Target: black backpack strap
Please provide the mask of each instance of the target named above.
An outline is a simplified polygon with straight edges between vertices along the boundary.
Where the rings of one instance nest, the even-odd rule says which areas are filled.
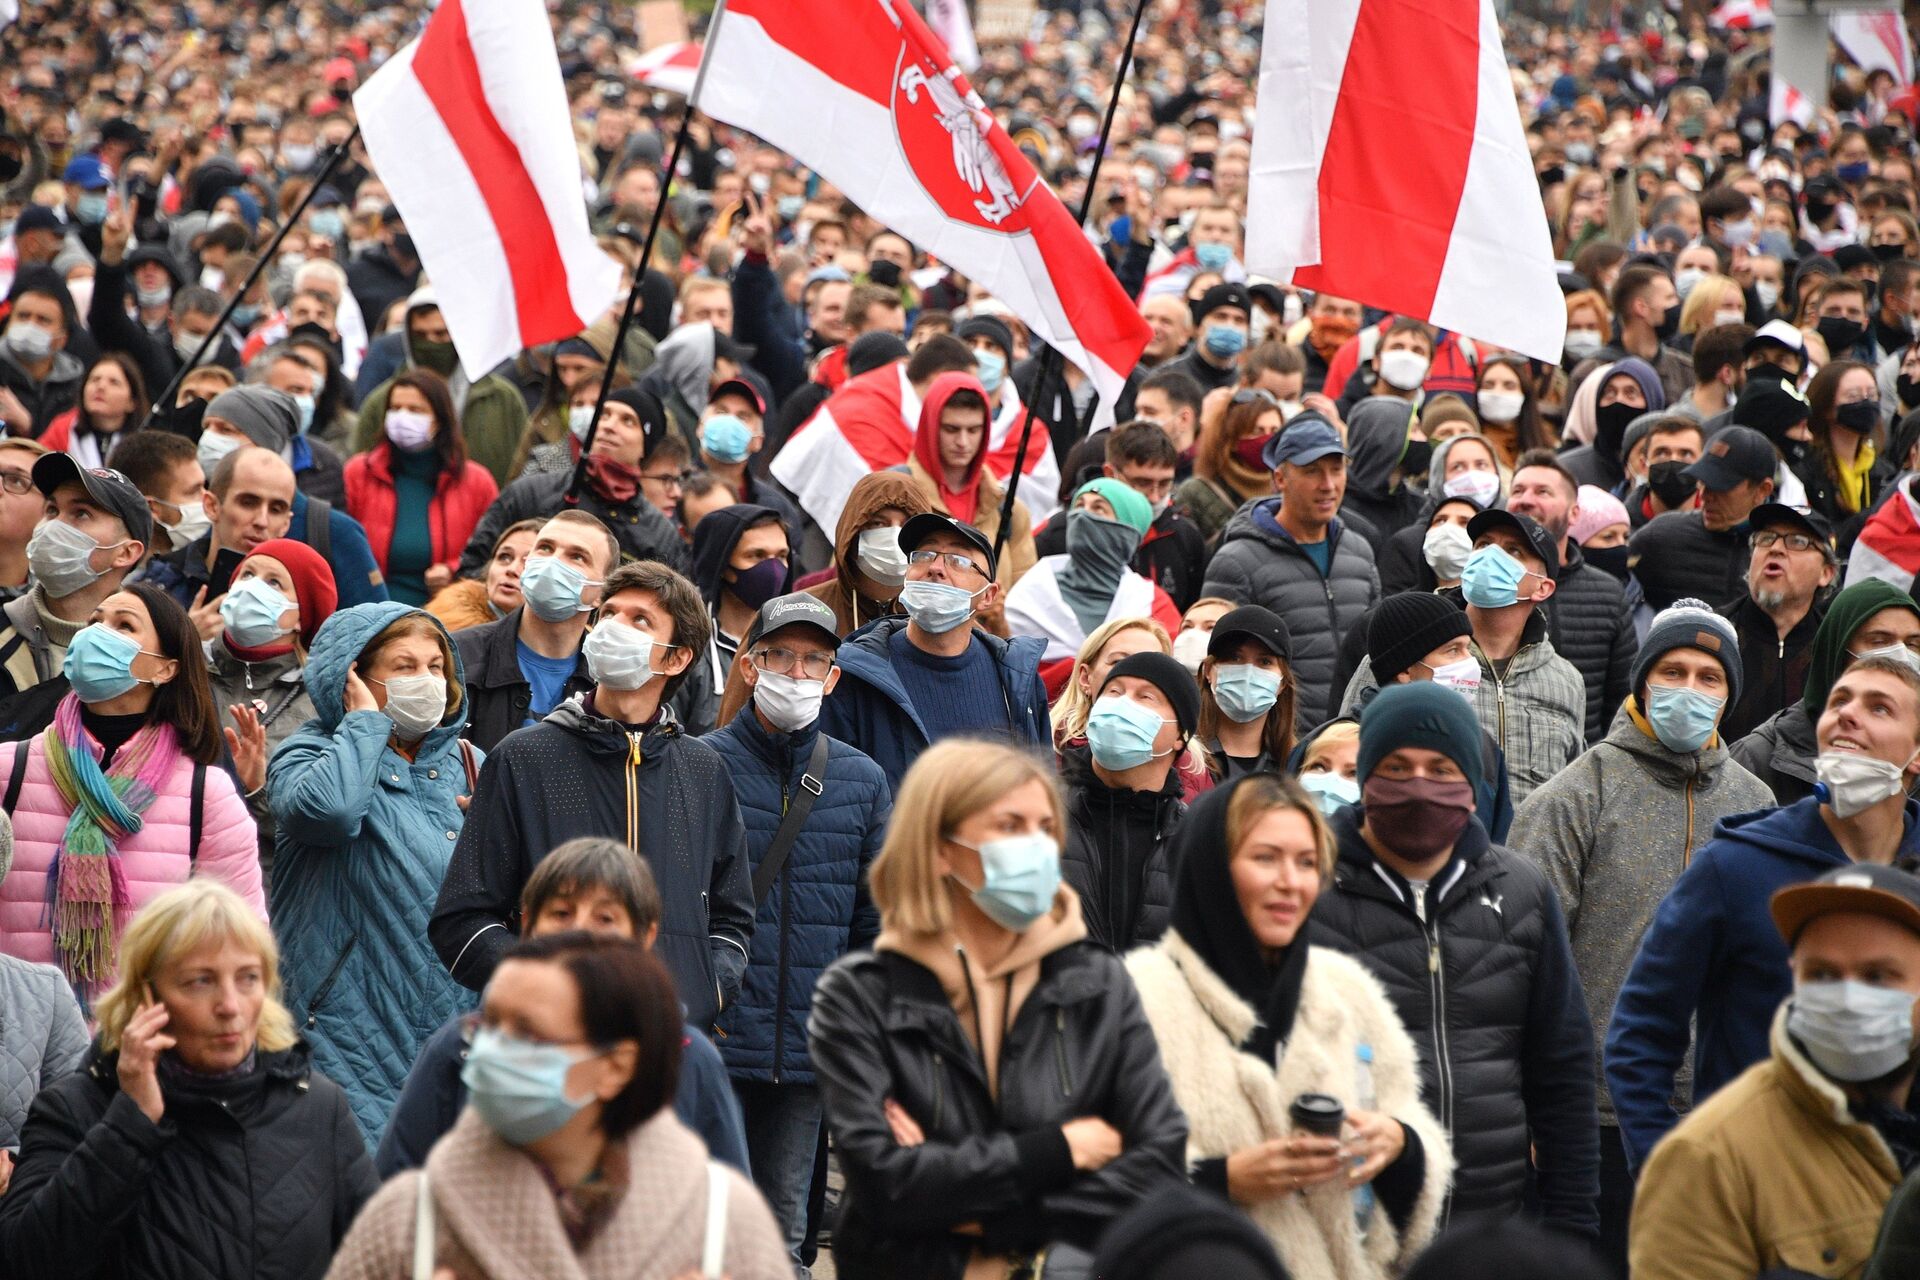
[[[190,872],[197,863],[204,824],[206,765],[196,761],[193,769],[190,805],[190,846],[189,850]]]
[[[308,496],[308,509],[306,520],[306,543],[324,560],[330,560],[330,516],[333,506],[326,500]]]
[[[33,739],[26,738],[18,741],[4,797],[4,801],[0,801],[0,809],[10,814],[17,810],[17,804],[27,770],[28,758]]]
[[[756,911],[765,901],[778,877],[816,798],[822,793],[831,739],[823,732],[817,731],[815,743],[801,781],[801,789],[790,801],[780,824],[753,877],[752,888]]]

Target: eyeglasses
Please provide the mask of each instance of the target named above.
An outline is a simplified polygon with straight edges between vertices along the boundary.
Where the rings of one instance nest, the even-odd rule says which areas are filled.
[[[1826,544],[1814,536],[1803,533],[1787,533],[1771,530],[1766,530],[1750,534],[1750,547],[1755,550],[1764,550],[1783,542],[1786,548],[1791,551],[1824,550]]]
[[[694,473],[691,468],[683,471],[654,474],[642,473],[641,480],[678,487],[682,487],[692,479]]]
[[[783,675],[793,674],[797,665],[802,676],[807,679],[824,681],[834,666],[835,658],[832,653],[810,652],[803,654],[781,647],[769,647],[756,650],[752,656],[760,670]]]
[[[926,550],[915,550],[908,555],[909,565],[923,567],[932,565],[936,559],[941,560],[950,571],[971,573],[983,577],[987,576],[986,571],[978,562],[961,553]]]
[[[1255,403],[1263,403],[1276,409],[1281,407],[1280,402],[1276,396],[1262,388],[1243,388],[1234,392],[1230,402],[1231,406],[1238,406]]]
[[[0,488],[9,494],[24,495],[34,490],[34,486],[30,474],[26,472],[11,470],[0,471]]]

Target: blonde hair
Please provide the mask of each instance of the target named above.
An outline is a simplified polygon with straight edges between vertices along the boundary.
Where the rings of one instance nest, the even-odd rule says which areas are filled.
[[[1695,284],[1682,308],[1679,331],[1683,333],[1698,333],[1715,326],[1714,314],[1719,310],[1723,300],[1730,299],[1744,308],[1744,294],[1738,282],[1726,275],[1710,273]]]
[[[1146,630],[1153,636],[1163,654],[1172,654],[1171,639],[1161,624],[1151,618],[1136,617],[1109,620],[1090,634],[1080,647],[1064,689],[1051,710],[1051,721],[1056,745],[1080,737],[1084,732],[1093,699],[1081,689],[1079,677],[1095,663],[1102,651],[1113,638],[1130,629]]]
[[[906,775],[896,795],[884,845],[869,872],[870,893],[886,928],[921,934],[943,934],[952,927],[953,913],[950,897],[934,864],[940,846],[964,820],[1029,782],[1039,781],[1047,791],[1058,835],[1064,835],[1064,809],[1055,772],[1048,761],[1007,744],[967,738],[949,738],[923,751]]]
[[[1358,743],[1359,736],[1359,724],[1353,721],[1339,721],[1325,729],[1307,746],[1302,759],[1301,771],[1322,759],[1332,747]]]
[[[150,900],[134,917],[119,942],[119,980],[95,1005],[101,1050],[110,1052],[118,1048],[121,1036],[134,1014],[146,1003],[149,983],[175,959],[211,941],[226,941],[261,957],[266,995],[256,1027],[256,1043],[260,1050],[272,1052],[291,1048],[298,1040],[291,1015],[281,1001],[277,946],[270,930],[234,891],[215,879],[197,877]]]
[[[1226,851],[1229,861],[1257,822],[1268,812],[1289,809],[1302,813],[1306,817],[1314,836],[1317,863],[1323,885],[1332,877],[1337,856],[1336,841],[1312,796],[1291,776],[1261,772],[1248,775],[1238,783],[1229,801],[1226,822]]]

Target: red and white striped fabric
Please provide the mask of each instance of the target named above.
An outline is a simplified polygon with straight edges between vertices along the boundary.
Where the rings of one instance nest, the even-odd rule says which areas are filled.
[[[840,513],[854,484],[864,475],[898,466],[910,456],[922,404],[905,372],[904,361],[848,379],[789,439],[769,463],[770,474],[793,494],[806,513],[831,539],[837,529]]]
[[[1920,508],[1911,491],[1913,485],[1909,482],[1902,485],[1865,524],[1850,553],[1844,585],[1849,587],[1860,581],[1875,578],[1888,582],[1903,591],[1909,591],[1920,568]]]
[[[443,0],[419,38],[397,52],[353,97],[367,149],[411,235],[467,374],[475,379],[525,347],[577,334],[606,312],[620,289],[620,267],[597,246],[588,225],[577,148],[545,5],[541,0]]]
[[[1559,360],[1564,345],[1565,312],[1548,228],[1491,0],[1268,0],[1250,181],[1246,269],[1401,314],[1545,360]]]
[[[1830,20],[1831,34],[1842,49],[1862,71],[1886,70],[1900,86],[1912,84],[1914,79],[1912,46],[1901,11],[1892,7],[1882,10],[1834,14]]]
[[[636,81],[651,88],[691,97],[702,56],[702,45],[696,41],[685,41],[664,45],[647,52],[629,64],[628,71]]]
[[[1071,214],[996,122],[943,45],[911,7],[895,0],[731,0],[707,42],[709,58],[698,109],[755,134],[812,168],[883,225],[898,232],[1005,303],[1033,332],[1086,374],[1101,398],[1094,425],[1104,425],[1151,332]]]
[[[1774,24],[1771,0],[1722,0],[1709,17],[1709,24],[1719,29],[1757,30],[1771,28]]]
[[[1770,104],[1770,124],[1775,125],[1790,121],[1805,129],[1813,127],[1816,115],[1813,103],[1801,90],[1788,82],[1777,70],[1771,77]]]

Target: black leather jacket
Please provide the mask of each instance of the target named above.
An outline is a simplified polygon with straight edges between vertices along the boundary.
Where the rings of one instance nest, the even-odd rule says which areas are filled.
[[[810,1053],[847,1185],[834,1240],[835,1263],[844,1280],[904,1277],[959,1280],[976,1245],[992,1252],[1031,1252],[1055,1240],[1090,1249],[1105,1226],[1159,1184],[1182,1181],[1188,1125],[1176,1102],[1136,991],[1117,957],[1082,941],[1043,958],[1038,983],[1018,1012],[1002,1046],[997,1101],[989,1090],[981,1061],[933,972],[897,951],[861,952],[843,957],[819,980],[809,1028]],[[1060,1126],[1085,1115],[1103,1117],[1123,1135],[1124,1152],[1097,1172],[1077,1172]],[[904,1106],[927,1135],[924,1145],[902,1148],[893,1138],[882,1107],[889,1097]],[[983,1235],[956,1234],[955,1227],[978,1223]]]

